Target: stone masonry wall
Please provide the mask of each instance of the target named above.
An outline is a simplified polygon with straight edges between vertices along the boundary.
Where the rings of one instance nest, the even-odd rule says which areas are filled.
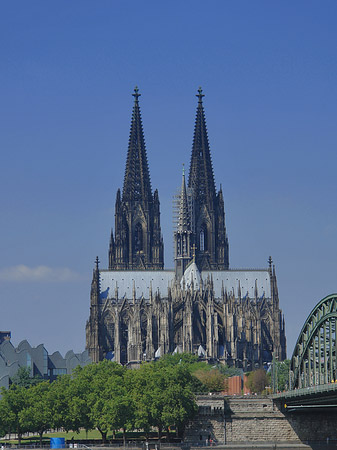
[[[271,399],[250,397],[244,398],[237,398],[233,397],[227,399],[225,404],[227,407],[225,413],[226,442],[252,442],[265,441],[269,442],[274,441],[289,441],[294,442],[300,440],[293,428],[284,415],[273,403]]]
[[[210,438],[220,443],[261,442],[295,442],[316,441],[337,440],[337,414],[332,412],[313,412],[301,411],[293,413],[284,413],[270,398],[258,398],[253,396],[241,397],[228,397],[218,395],[214,396],[199,396],[197,400],[199,407],[199,412],[196,418],[189,425],[186,430],[185,438],[187,442],[205,444]]]

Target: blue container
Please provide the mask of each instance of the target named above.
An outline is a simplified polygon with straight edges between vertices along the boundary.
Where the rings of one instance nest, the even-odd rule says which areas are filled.
[[[50,438],[50,448],[53,449],[65,448],[65,438]]]

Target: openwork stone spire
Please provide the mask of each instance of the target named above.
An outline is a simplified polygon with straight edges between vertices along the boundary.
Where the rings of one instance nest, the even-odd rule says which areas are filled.
[[[182,182],[180,195],[179,208],[179,212],[177,229],[174,234],[175,248],[175,264],[176,280],[180,281],[191,258],[191,251],[193,242],[192,237],[190,214],[189,212],[185,178],[185,169],[183,168]]]
[[[185,169],[183,165],[182,185],[181,188],[180,200],[179,211],[179,215],[178,230],[181,232],[186,231],[190,231],[190,217],[188,208],[188,204],[186,188],[185,175]]]
[[[205,115],[203,107],[203,97],[202,90],[200,87],[197,94],[198,102],[195,125],[188,185],[193,194],[193,208],[192,229],[194,234],[193,238],[196,248],[196,264],[200,270],[221,270],[228,269],[229,265],[228,250],[228,240],[226,234],[224,204],[222,190],[216,193],[211,157],[208,139]]]
[[[152,192],[147,158],[139,104],[140,95],[137,86],[134,91],[134,102],[125,173],[122,197],[119,188],[116,195],[115,212],[115,233],[111,233],[109,249],[109,270],[162,270],[164,265],[163,248],[163,242],[160,224],[160,205],[158,191]]]
[[[206,203],[210,206],[213,205],[216,195],[214,178],[211,158],[204,110],[202,100],[204,96],[200,87],[197,94],[198,100],[198,105],[197,109],[194,134],[190,167],[188,187],[193,188],[196,201],[200,204]]]
[[[130,133],[127,157],[122,198],[125,201],[143,201],[146,203],[152,201],[152,192],[145,143],[139,103],[140,94],[137,86],[136,85],[133,95],[135,99],[132,116]]]

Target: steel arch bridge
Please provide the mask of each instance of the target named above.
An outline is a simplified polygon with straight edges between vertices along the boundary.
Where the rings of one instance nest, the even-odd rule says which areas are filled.
[[[290,389],[301,388],[337,382],[337,294],[331,294],[320,301],[311,312],[306,321],[301,331],[295,347],[291,362],[290,381]]]

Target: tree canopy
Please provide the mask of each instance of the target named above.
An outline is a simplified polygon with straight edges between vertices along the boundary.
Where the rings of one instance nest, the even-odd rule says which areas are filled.
[[[87,430],[99,429],[104,443],[107,439],[108,433],[114,433],[118,430],[123,430],[124,439],[128,430],[141,429],[148,434],[152,428],[157,428],[159,436],[173,426],[182,434],[187,423],[197,411],[195,393],[224,391],[226,376],[232,370],[220,365],[211,365],[199,361],[196,355],[184,354],[166,355],[157,361],[141,364],[139,369],[131,370],[111,361],[105,360],[99,363],[76,368],[72,375],[62,375],[52,383],[31,377],[29,369],[20,370],[9,389],[2,389],[2,397],[0,401],[0,430],[3,434],[9,432],[18,434],[20,440],[23,433],[28,432],[39,433],[41,445],[43,434],[49,428],[63,428],[67,431],[78,431],[81,427]],[[254,393],[260,390],[260,379],[256,374],[251,376]]]

